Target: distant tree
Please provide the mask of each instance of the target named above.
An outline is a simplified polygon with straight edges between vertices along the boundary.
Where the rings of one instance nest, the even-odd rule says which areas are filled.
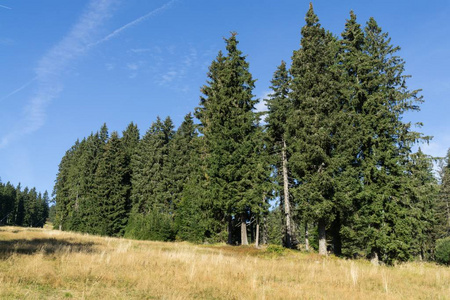
[[[0,224],[10,225],[14,225],[15,208],[16,200],[16,191],[13,185],[9,182],[3,185],[0,181]]]

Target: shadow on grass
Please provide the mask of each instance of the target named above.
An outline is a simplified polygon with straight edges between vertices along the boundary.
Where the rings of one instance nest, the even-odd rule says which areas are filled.
[[[56,253],[70,253],[74,252],[89,253],[97,252],[93,247],[95,244],[91,242],[82,243],[78,242],[73,242],[64,239],[46,238],[37,238],[32,240],[20,239],[10,240],[4,241],[0,241],[0,259],[4,260],[15,254],[32,255],[38,253],[42,253],[45,255],[50,255]]]

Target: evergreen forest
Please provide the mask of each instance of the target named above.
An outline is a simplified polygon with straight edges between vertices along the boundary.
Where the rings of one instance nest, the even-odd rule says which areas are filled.
[[[449,156],[443,159],[439,174],[434,174],[434,159],[421,151],[420,146],[431,138],[419,132],[421,125],[405,121],[405,114],[419,110],[423,100],[419,90],[410,90],[407,85],[409,75],[404,74],[405,62],[398,54],[399,49],[372,17],[365,25],[359,24],[355,14],[351,11],[342,33],[337,36],[323,28],[310,4],[301,33],[299,48],[294,51],[290,62],[281,61],[273,74],[268,99],[257,99],[253,93],[255,84],[246,55],[240,51],[236,32],[225,39],[225,47],[210,64],[205,83],[200,89],[201,94],[198,106],[185,116],[184,121],[176,129],[170,117],[156,119],[146,131],[142,133],[132,121],[122,132],[109,132],[106,124],[85,138],[76,141],[61,159],[54,189],[55,213],[53,226],[62,230],[146,240],[171,241],[179,240],[200,243],[225,242],[232,245],[275,244],[304,251],[317,251],[324,256],[328,253],[350,258],[369,258],[388,264],[415,259],[433,260],[436,241],[450,236],[450,175]],[[6,184],[1,186],[2,212],[13,210],[5,223],[29,226],[39,224],[39,219],[47,214],[43,204],[48,202],[48,195],[36,195],[35,190],[22,190]],[[268,110],[264,112],[256,111],[254,106],[264,100]]]
[[[50,200],[48,192],[41,193],[36,191],[36,188],[29,189],[28,187],[22,188],[20,182],[16,188],[9,182],[3,184],[0,180],[0,225],[35,227],[43,227],[45,224],[49,216],[49,206]]]

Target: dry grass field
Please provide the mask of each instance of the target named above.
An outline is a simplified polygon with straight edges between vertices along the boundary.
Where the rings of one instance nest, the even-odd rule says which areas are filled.
[[[150,242],[92,236],[51,230],[11,227],[0,227],[0,299],[63,299],[67,298],[82,299],[450,299],[450,268],[427,263],[408,263],[394,267],[374,266],[365,261],[350,261],[331,257],[323,258],[313,254],[306,254],[290,251],[279,254],[264,250],[257,250],[251,247],[236,247],[221,245],[204,246],[181,243]]]

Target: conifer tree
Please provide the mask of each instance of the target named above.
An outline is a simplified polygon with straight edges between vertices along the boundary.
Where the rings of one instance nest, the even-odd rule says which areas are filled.
[[[194,242],[202,242],[206,240],[214,241],[214,220],[211,215],[211,211],[206,198],[205,177],[204,179],[205,165],[202,158],[203,144],[203,139],[198,137],[196,126],[193,121],[192,115],[188,114],[176,132],[170,145],[169,158],[169,165],[173,172],[173,195],[175,210],[175,222],[177,235],[177,239],[186,240]]]
[[[288,164],[289,155],[287,151],[288,146],[286,127],[286,123],[289,115],[292,111],[292,104],[289,96],[290,88],[290,76],[286,67],[286,64],[283,60],[281,64],[277,69],[273,76],[271,89],[273,93],[269,95],[271,97],[266,100],[268,108],[268,114],[266,120],[268,124],[267,131],[270,142],[270,152],[273,153],[275,171],[282,183],[282,200],[284,223],[284,245],[289,248],[292,247],[293,241],[292,223],[293,221],[291,210],[291,202],[289,190],[290,186]]]
[[[0,224],[14,225],[14,215],[16,200],[16,192],[14,186],[9,182],[3,185],[0,181]]]
[[[444,164],[441,168],[440,173],[440,181],[441,181],[439,193],[438,198],[436,202],[436,217],[437,221],[436,228],[437,238],[440,239],[450,237],[450,148],[444,160]]]
[[[408,212],[407,205],[409,197],[405,193],[403,189],[406,172],[405,168],[411,148],[414,142],[422,138],[421,134],[411,130],[411,124],[402,122],[402,115],[409,110],[418,110],[418,104],[423,100],[418,95],[418,91],[408,91],[405,80],[408,76],[403,75],[404,67],[404,61],[395,54],[400,49],[391,45],[387,33],[383,33],[372,17],[364,28],[364,39],[361,48],[362,53],[357,76],[358,84],[356,110],[360,140],[357,156],[359,167],[358,175],[362,185],[360,190],[356,196],[358,203],[353,225],[355,232],[355,241],[366,255],[391,263],[394,260],[407,260],[410,256],[409,248],[411,242],[409,234],[412,225],[408,221]]]
[[[102,220],[100,227],[100,233],[110,236],[122,236],[128,218],[127,203],[127,193],[128,187],[126,183],[126,160],[125,153],[117,132],[113,132],[106,144],[103,154],[96,172],[96,189],[97,203]]]
[[[408,198],[405,203],[408,207],[408,220],[412,229],[410,233],[410,251],[412,256],[428,260],[432,258],[434,243],[437,238],[435,229],[436,227],[436,204],[439,191],[437,181],[433,173],[433,165],[432,158],[424,154],[420,149],[415,153],[411,154],[407,166],[407,176],[404,184],[405,192]]]
[[[19,183],[16,188],[16,198],[15,209],[14,224],[18,226],[23,226],[24,222],[25,213],[24,198],[24,194],[22,190],[21,184]]]
[[[296,198],[301,201],[300,205],[307,220],[313,220],[318,223],[319,241],[319,253],[323,255],[327,254],[326,237],[326,228],[334,221],[336,214],[336,205],[334,197],[335,186],[334,175],[337,165],[335,157],[336,139],[338,132],[338,115],[340,107],[338,81],[338,77],[333,69],[337,52],[337,43],[335,38],[321,26],[311,4],[305,19],[307,24],[302,28],[301,48],[293,53],[291,70],[292,82],[290,95],[293,107],[293,114],[288,120],[288,131],[292,144],[291,156],[289,164],[298,184],[295,191]]]
[[[207,85],[202,87],[202,95],[200,105],[196,112],[196,117],[201,121],[201,130],[205,137],[207,153],[207,172],[209,179],[210,196],[214,207],[221,212],[223,221],[228,220],[228,243],[232,243],[232,222],[240,219],[241,231],[241,244],[248,244],[246,223],[252,207],[258,201],[247,193],[253,187],[252,168],[254,161],[254,152],[256,125],[256,116],[253,109],[257,101],[253,99],[252,91],[254,87],[254,81],[249,71],[249,65],[242,53],[237,47],[236,33],[232,33],[231,37],[225,40],[227,53],[225,57],[221,51],[209,69]]]
[[[169,171],[165,166],[167,162],[168,150],[168,145],[173,135],[173,124],[169,116],[163,123],[159,116],[144,136],[132,158],[132,164],[133,172],[132,183],[133,187],[131,197],[133,205],[128,226],[126,230],[126,236],[142,239],[169,240],[174,238],[173,223],[173,218],[170,212],[170,196],[167,188],[170,181],[167,177]]]
[[[128,222],[128,217],[131,210],[132,204],[131,196],[132,190],[132,184],[133,170],[131,162],[132,161],[132,157],[136,151],[139,143],[140,137],[139,131],[137,125],[130,123],[127,128],[123,132],[122,139],[121,139],[123,147],[125,154],[125,167],[124,184],[126,187],[126,202],[127,220]]]

